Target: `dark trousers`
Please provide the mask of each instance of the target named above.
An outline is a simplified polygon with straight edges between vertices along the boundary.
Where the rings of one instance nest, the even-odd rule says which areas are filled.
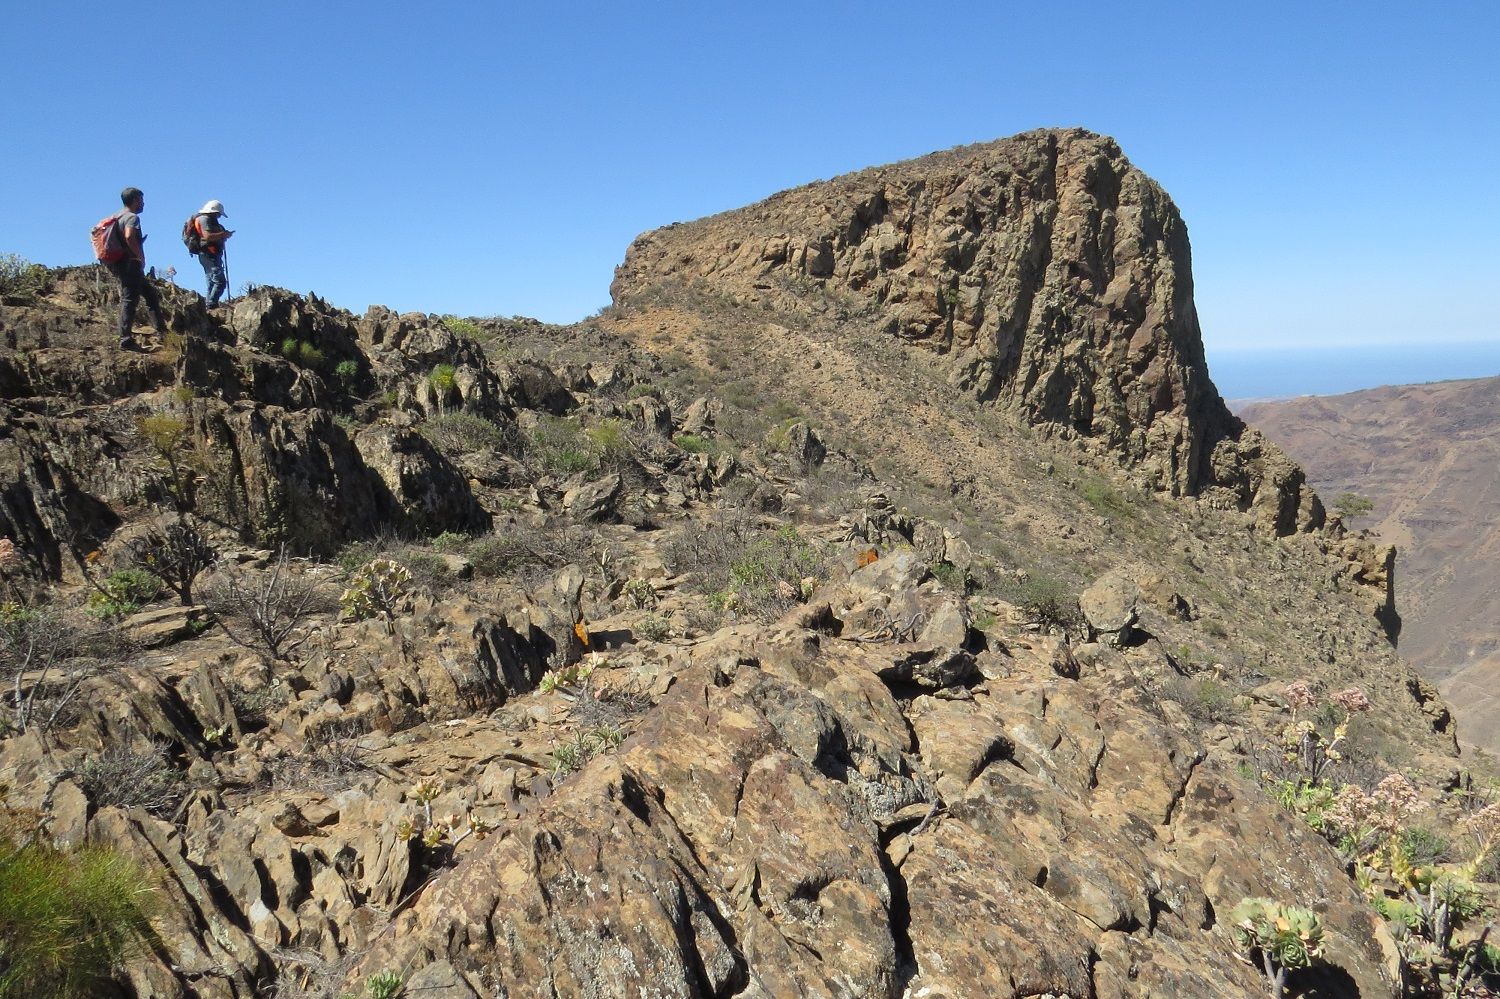
[[[118,335],[123,340],[130,336],[137,302],[143,298],[155,328],[160,332],[166,330],[158,294],[146,276],[141,262],[131,257],[118,261],[107,262],[106,266],[119,282],[121,298],[118,325]]]
[[[210,307],[217,305],[227,288],[227,282],[222,251],[216,254],[200,253],[199,258],[207,278],[208,286],[207,298]]]

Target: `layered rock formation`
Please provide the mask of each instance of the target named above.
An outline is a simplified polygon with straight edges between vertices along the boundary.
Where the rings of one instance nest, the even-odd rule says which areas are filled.
[[[1279,534],[1318,527],[1324,514],[1298,468],[1228,412],[1209,378],[1192,293],[1191,259],[1186,227],[1167,193],[1126,159],[1114,141],[1082,130],[1048,130],[949,151],[788,191],[751,207],[645,234],[634,242],[611,287],[617,306],[648,303],[665,288],[698,283],[733,298],[797,312],[851,316],[853,327],[900,338],[943,356],[953,385],[981,400],[996,402],[1035,424],[1095,440],[1156,488],[1179,494],[1215,493],[1241,509],[1256,508],[1260,520]]]

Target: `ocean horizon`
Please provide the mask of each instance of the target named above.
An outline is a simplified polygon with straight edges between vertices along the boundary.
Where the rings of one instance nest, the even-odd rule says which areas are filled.
[[[1500,341],[1475,342],[1341,345],[1334,346],[1206,347],[1210,373],[1221,395],[1232,404],[1310,395],[1334,395],[1383,386],[1478,378],[1500,375]]]

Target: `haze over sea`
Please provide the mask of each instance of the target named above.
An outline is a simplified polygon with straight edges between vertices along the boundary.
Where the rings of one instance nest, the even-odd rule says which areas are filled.
[[[1338,394],[1386,385],[1478,378],[1500,375],[1500,341],[1347,344],[1259,347],[1206,345],[1210,372],[1222,396],[1231,403],[1299,396]]]

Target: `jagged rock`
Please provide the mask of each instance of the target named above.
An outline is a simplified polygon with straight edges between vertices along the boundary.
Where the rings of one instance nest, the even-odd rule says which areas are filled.
[[[385,485],[406,520],[425,533],[435,534],[445,530],[463,532],[487,528],[487,519],[469,490],[467,482],[440,453],[418,434],[407,430],[372,428],[357,435],[354,442],[363,460]]]
[[[691,402],[682,416],[681,431],[687,434],[700,435],[713,429],[715,422],[722,413],[723,405],[720,400],[700,397]]]
[[[570,489],[564,494],[562,503],[564,510],[579,519],[589,521],[604,520],[615,515],[618,501],[623,489],[623,483],[620,475],[612,473],[601,478]]]

